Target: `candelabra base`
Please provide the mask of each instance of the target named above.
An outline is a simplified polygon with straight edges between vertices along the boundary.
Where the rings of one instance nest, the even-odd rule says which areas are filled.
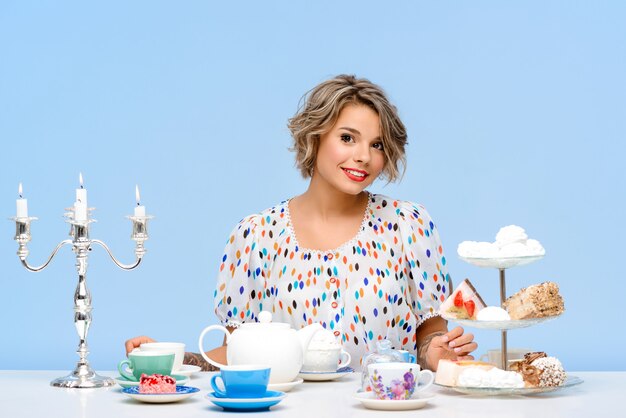
[[[76,388],[96,388],[113,386],[115,382],[112,378],[98,375],[88,364],[79,364],[75,370],[66,376],[55,379],[50,383],[53,387]]]

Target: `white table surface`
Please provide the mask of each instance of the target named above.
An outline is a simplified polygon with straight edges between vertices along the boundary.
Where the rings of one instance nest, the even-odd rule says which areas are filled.
[[[244,413],[225,412],[206,399],[210,387],[209,378],[214,373],[196,373],[185,385],[198,387],[202,390],[193,397],[180,402],[168,404],[148,404],[139,402],[122,393],[119,386],[97,389],[70,389],[50,387],[49,382],[55,378],[65,375],[68,371],[0,371],[0,417],[60,417],[69,418],[176,417],[237,416],[242,415],[298,418],[355,417],[391,416],[395,417],[504,418],[532,417],[569,418],[583,417],[588,418],[626,416],[626,372],[570,372],[585,381],[580,385],[541,395],[505,397],[482,397],[465,395],[434,386],[427,390],[436,396],[425,408],[411,411],[378,411],[366,409],[352,397],[359,387],[360,375],[355,373],[330,382],[305,382],[292,390],[283,401],[266,412]],[[118,373],[98,371],[103,375],[114,377]]]

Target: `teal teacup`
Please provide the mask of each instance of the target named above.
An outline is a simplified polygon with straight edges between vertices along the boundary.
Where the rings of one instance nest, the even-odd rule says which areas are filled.
[[[118,365],[118,371],[123,377],[129,380],[138,381],[143,373],[149,375],[154,374],[171,375],[175,355],[173,353],[147,352],[139,351],[129,353],[128,359],[121,361]],[[131,369],[129,370],[124,366],[127,366]]]

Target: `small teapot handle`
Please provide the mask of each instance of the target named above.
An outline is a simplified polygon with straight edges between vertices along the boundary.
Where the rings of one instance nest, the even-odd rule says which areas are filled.
[[[219,363],[213,360],[206,355],[203,346],[203,341],[204,337],[209,331],[216,330],[222,331],[225,335],[227,345],[231,336],[230,332],[223,326],[219,325],[212,325],[205,328],[200,334],[198,343],[199,345],[200,353],[206,361],[216,367],[220,368],[226,367],[227,365]]]

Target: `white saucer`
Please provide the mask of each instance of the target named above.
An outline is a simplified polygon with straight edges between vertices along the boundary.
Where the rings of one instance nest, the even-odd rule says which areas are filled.
[[[189,377],[194,373],[201,371],[201,367],[200,366],[190,365],[182,365],[182,367],[178,370],[172,372],[172,374],[176,375],[180,375]]]
[[[285,383],[281,383],[269,384],[268,386],[268,390],[275,391],[288,392],[296,386],[303,383],[303,378],[299,378],[291,382]]]
[[[176,393],[152,394],[145,394],[139,393],[139,388],[135,386],[135,387],[124,388],[122,392],[134,399],[148,403],[165,403],[176,402],[190,397],[199,392],[201,390],[195,387],[181,386],[176,386]]]
[[[436,396],[428,394],[414,394],[413,397],[407,400],[379,400],[373,392],[356,392],[353,397],[364,405],[367,409],[382,410],[410,410],[419,409],[425,406],[429,400],[431,400]]]
[[[305,381],[328,381],[337,379],[346,375],[354,372],[354,369],[347,367],[343,367],[333,372],[327,372],[301,371],[298,377],[303,379]]]
[[[134,381],[128,380],[120,376],[119,376],[114,379],[117,384],[124,388],[134,387],[139,385],[139,381]],[[189,380],[188,377],[183,376],[174,374],[173,376],[176,380],[176,385],[183,385]]]

